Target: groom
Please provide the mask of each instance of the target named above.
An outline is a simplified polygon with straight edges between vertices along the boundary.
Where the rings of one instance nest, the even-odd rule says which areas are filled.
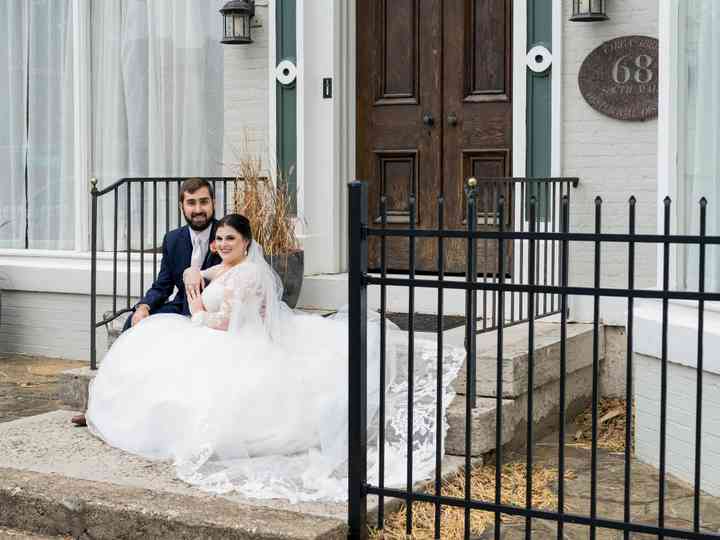
[[[199,272],[189,272],[187,283],[183,281],[183,273],[187,268],[192,267],[202,270],[221,262],[220,257],[210,249],[214,236],[217,223],[214,217],[214,194],[212,186],[208,181],[198,178],[189,178],[181,184],[179,203],[187,225],[168,232],[163,241],[163,250],[160,270],[155,280],[144,296],[133,308],[132,314],[126,321],[123,332],[149,316],[158,313],[172,313],[190,316],[187,298],[191,292],[199,294],[205,285]],[[73,417],[72,422],[80,427],[86,425],[85,416],[81,414]],[[176,288],[176,294],[170,298]]]
[[[187,284],[183,280],[183,273],[187,268],[192,267],[202,270],[221,262],[220,257],[210,250],[217,222],[214,217],[214,194],[212,186],[208,181],[198,178],[188,178],[181,186],[179,203],[187,225],[166,233],[163,243],[163,252],[160,270],[154,282],[143,298],[134,306],[132,315],[125,323],[124,331],[151,315],[159,313],[173,313],[190,316],[187,297],[190,292],[201,293],[204,283],[198,271],[189,274]],[[176,288],[177,292],[171,300],[170,297]]]

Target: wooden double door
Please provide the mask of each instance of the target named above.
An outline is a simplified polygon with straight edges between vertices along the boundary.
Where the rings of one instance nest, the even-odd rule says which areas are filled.
[[[416,201],[416,227],[421,228],[438,228],[437,198],[444,197],[446,228],[466,227],[464,184],[469,177],[486,178],[511,176],[512,120],[512,0],[358,0],[357,5],[357,177],[369,183],[369,223],[380,223],[380,198],[385,195],[389,226],[407,228],[410,222],[409,197],[414,194]],[[417,240],[416,263],[419,271],[432,272],[437,269],[437,240]],[[390,239],[388,245],[387,267],[391,270],[406,271],[408,267],[408,239]],[[466,247],[463,241],[448,242],[445,258],[445,269],[452,273],[464,273]],[[478,228],[491,227],[495,218],[494,207],[487,190],[480,185]],[[482,268],[493,257],[494,247],[480,246],[479,261]],[[370,244],[370,267],[379,267],[379,242]]]

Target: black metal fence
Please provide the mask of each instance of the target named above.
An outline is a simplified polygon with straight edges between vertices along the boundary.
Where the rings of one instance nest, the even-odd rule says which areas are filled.
[[[156,177],[152,178],[124,178],[100,190],[94,183],[91,187],[91,292],[90,351],[91,369],[97,369],[96,329],[104,326],[132,310],[133,299],[141,297],[150,283],[157,277],[159,256],[164,235],[170,230],[183,225],[184,221],[179,202],[180,187],[186,177]],[[223,217],[232,205],[236,179],[232,177],[204,177],[214,187],[216,217]],[[112,265],[111,297],[112,307],[98,320],[97,310],[98,292],[98,258]],[[145,282],[146,265],[152,268],[152,278]]]
[[[500,278],[511,285],[526,281],[530,271],[534,272],[537,283],[546,286],[557,286],[559,282],[558,256],[560,251],[559,240],[548,238],[540,239],[535,246],[537,252],[530,269],[529,242],[522,236],[499,242],[481,233],[499,231],[525,233],[533,226],[536,232],[559,233],[561,202],[564,198],[571,200],[571,191],[578,186],[579,178],[529,178],[493,177],[470,179],[474,184],[474,200],[466,202],[474,205],[476,219],[468,222],[463,207],[461,220],[455,215],[448,215],[448,204],[443,196],[437,199],[436,208],[438,228],[445,229],[450,222],[481,234],[472,252],[467,252],[463,239],[450,234],[437,243],[433,230],[424,230],[416,226],[417,202],[412,194],[408,202],[409,222],[416,240],[409,249],[402,230],[397,230],[389,218],[387,199],[380,196],[379,209],[369,209],[372,215],[380,215],[373,221],[385,230],[383,237],[369,238],[369,273],[388,276],[385,285],[404,284],[403,280],[394,279],[397,274],[430,275],[441,276],[450,280],[465,277],[469,268],[467,257],[473,256],[472,271],[480,283],[496,283]],[[531,306],[526,295],[509,288],[505,290],[504,311],[497,311],[499,290],[487,288],[482,290],[473,314],[478,323],[475,328],[478,333],[495,330],[502,323],[505,327],[527,321],[531,313],[537,318],[559,314],[560,309],[559,295],[546,292],[539,295],[536,302]],[[530,217],[530,202],[533,198],[536,202],[534,215]],[[436,256],[443,253],[442,261]]]
[[[636,200],[629,199],[627,234],[602,233],[602,200],[595,200],[595,227],[592,233],[569,232],[569,192],[561,193],[556,231],[538,227],[538,212],[546,212],[536,190],[527,200],[527,230],[506,228],[507,193],[496,192],[497,230],[476,230],[478,185],[467,186],[466,229],[443,228],[443,202],[438,200],[439,228],[435,230],[417,229],[412,218],[407,229],[388,228],[386,218],[379,226],[369,227],[366,184],[352,181],[349,187],[349,404],[349,539],[367,538],[367,495],[378,495],[378,528],[383,529],[385,497],[400,499],[406,504],[406,534],[413,534],[413,503],[423,502],[435,505],[435,538],[442,538],[441,506],[461,507],[465,513],[464,538],[470,538],[470,510],[482,510],[494,513],[494,538],[501,539],[501,515],[525,517],[525,538],[531,538],[533,519],[548,520],[557,523],[557,538],[563,540],[565,523],[587,526],[591,539],[602,529],[613,529],[627,539],[634,533],[646,533],[660,538],[719,539],[720,534],[701,532],[701,438],[703,367],[703,312],[706,301],[720,301],[720,294],[705,291],[706,248],[720,244],[720,237],[706,235],[706,200],[699,204],[700,235],[670,235],[670,199],[665,200],[663,234],[636,234]],[[560,320],[558,472],[557,510],[549,511],[533,506],[533,474],[526,474],[526,499],[524,507],[501,503],[503,450],[502,443],[503,378],[502,374],[503,324],[497,324],[495,495],[493,502],[473,499],[467,473],[463,499],[441,494],[442,472],[440,429],[437,436],[434,488],[431,492],[414,491],[412,473],[413,438],[408,436],[406,489],[384,487],[384,431],[379,431],[379,473],[378,486],[367,482],[367,286],[380,286],[380,322],[381,332],[380,387],[384,389],[386,324],[386,287],[406,287],[409,305],[408,352],[408,410],[413,411],[414,296],[417,288],[435,289],[437,296],[437,399],[442,397],[443,327],[444,294],[449,290],[465,291],[467,373],[465,421],[465,471],[471,471],[472,410],[474,406],[478,299],[492,293],[497,321],[507,321],[506,310],[514,295],[524,297],[528,316],[528,378],[527,419],[533,419],[534,327],[538,304],[545,295],[557,297]],[[695,468],[692,528],[680,529],[666,526],[668,342],[668,302],[675,299],[696,301],[698,305],[697,393],[694,457]],[[656,526],[631,520],[633,413],[632,408],[633,306],[634,299],[657,299],[662,301],[662,323],[658,517]],[[620,298],[627,302],[626,410],[623,519],[608,519],[598,515],[598,435],[600,297]],[[590,488],[590,510],[588,515],[566,512],[565,458],[567,331],[568,296],[584,296],[593,298],[592,429]],[[670,291],[670,244],[698,247],[699,279],[697,291]],[[662,246],[662,290],[641,289],[635,286],[636,245],[641,244]],[[611,242],[627,247],[628,273],[627,289],[603,287],[601,281],[602,247]],[[594,277],[590,288],[568,285],[569,243],[590,243],[594,248]],[[388,277],[384,266],[389,238],[402,238],[408,245],[409,268],[408,277]],[[466,268],[464,281],[444,279],[445,242],[460,239],[466,246]],[[418,277],[415,272],[415,244],[421,238],[437,242],[437,279]],[[523,279],[508,280],[504,255],[512,241],[527,244],[527,271]],[[478,244],[493,241],[497,250],[495,279],[478,279]],[[546,243],[557,246],[557,280],[544,281],[537,272]],[[368,273],[368,241],[377,238],[380,243],[381,275]],[[527,421],[526,471],[533,471],[533,422]],[[385,401],[381,390],[379,406],[379,426],[384,426]],[[442,402],[438,402],[436,425],[441,426]],[[413,433],[413,415],[408,413],[408,434]],[[410,214],[414,213],[414,199],[410,199]]]

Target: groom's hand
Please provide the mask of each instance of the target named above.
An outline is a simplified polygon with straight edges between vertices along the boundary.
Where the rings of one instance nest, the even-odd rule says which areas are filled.
[[[150,315],[150,309],[148,305],[144,304],[140,304],[136,308],[131,321],[132,326],[134,326],[142,320]]]
[[[196,268],[190,268],[185,271],[183,278],[187,297],[189,302],[194,300],[199,297],[204,286],[204,280],[201,271]]]

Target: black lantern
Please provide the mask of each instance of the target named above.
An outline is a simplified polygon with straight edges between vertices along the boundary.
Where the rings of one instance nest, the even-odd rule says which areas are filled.
[[[605,0],[573,0],[572,3],[573,10],[572,15],[568,20],[575,22],[585,22],[604,21],[609,19],[605,11]]]
[[[220,43],[227,44],[243,44],[252,43],[251,32],[251,20],[255,14],[255,4],[254,0],[231,0],[224,5],[220,10],[223,16],[223,38]]]

